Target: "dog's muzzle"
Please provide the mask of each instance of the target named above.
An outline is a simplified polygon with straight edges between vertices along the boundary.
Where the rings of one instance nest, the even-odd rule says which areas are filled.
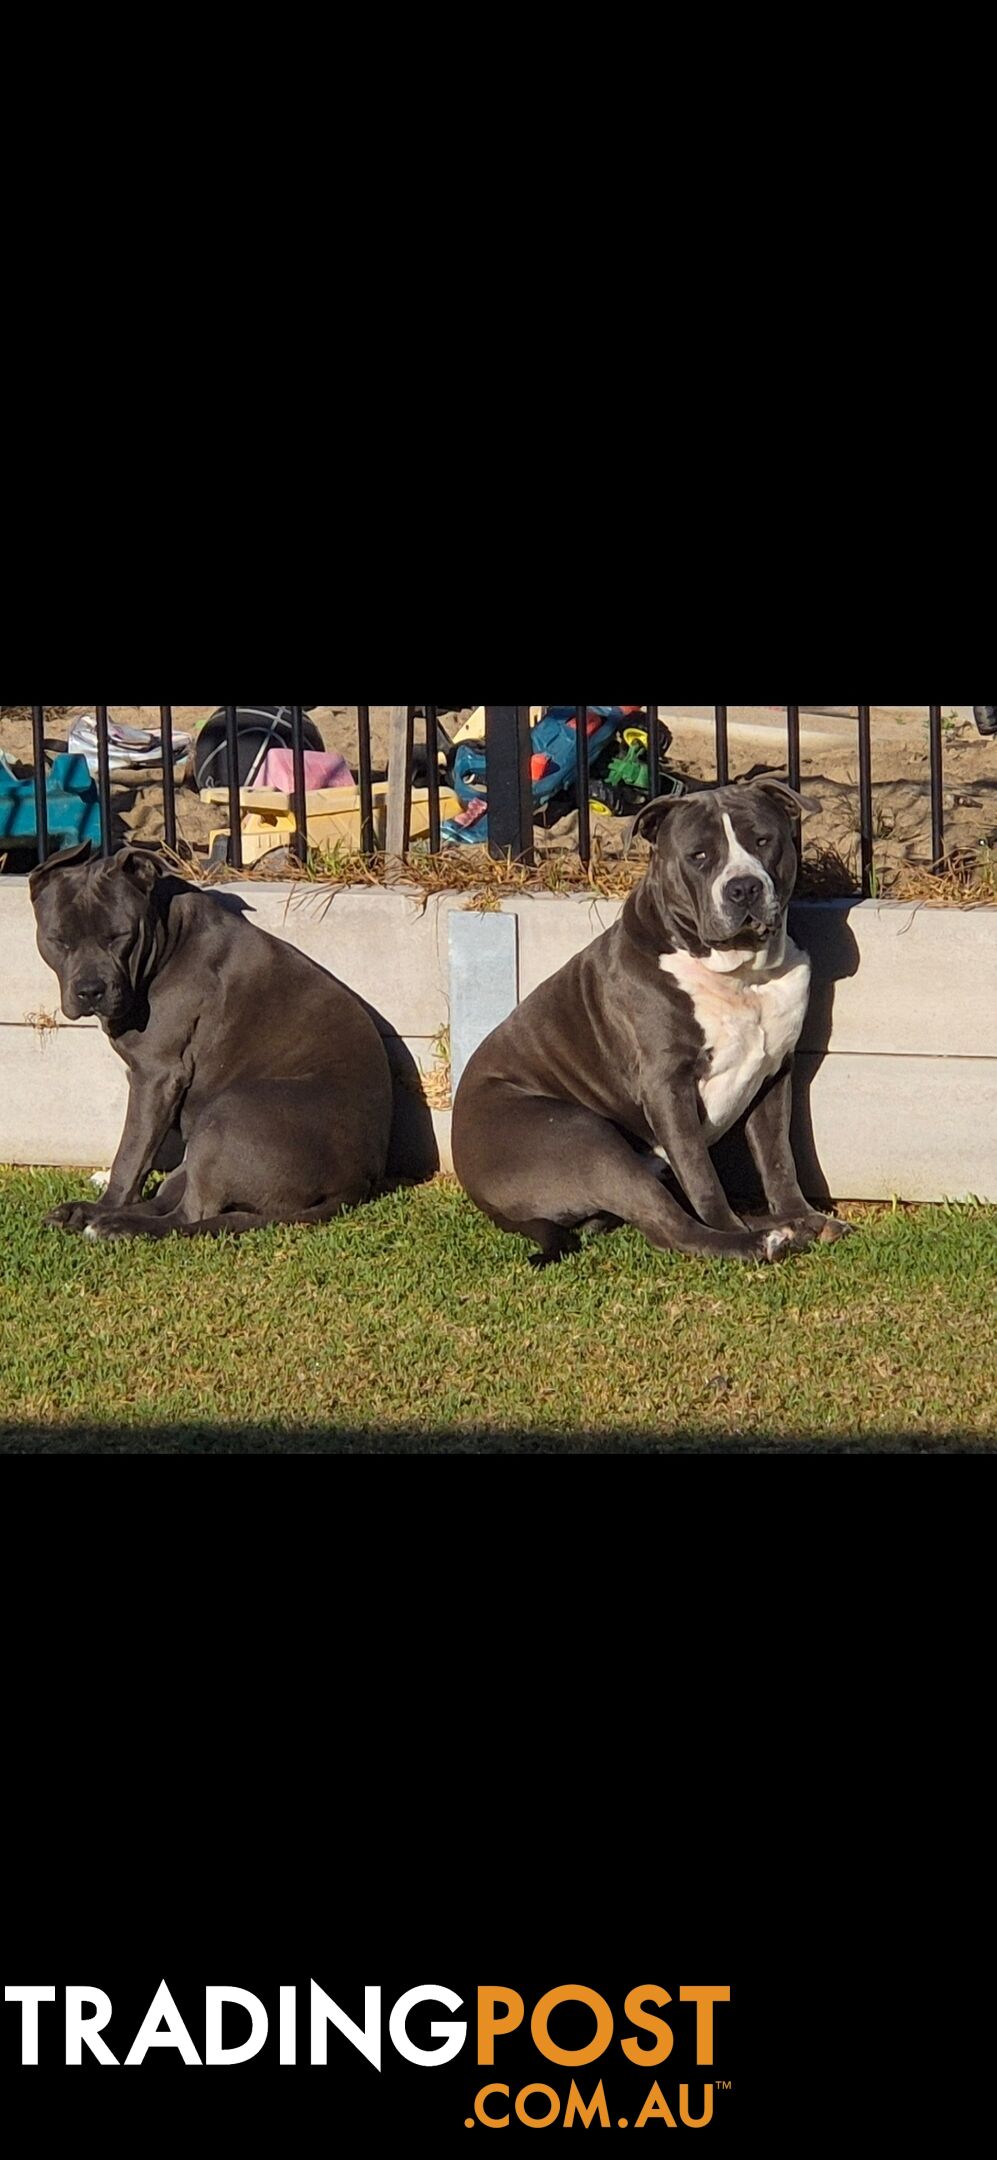
[[[93,1016],[103,1012],[108,997],[107,985],[96,981],[86,981],[74,984],[69,994],[70,999],[77,1009],[77,1014],[70,1017]]]
[[[63,1006],[67,1019],[75,1020],[90,1016],[102,1020],[117,1021],[122,1018],[129,1004],[129,996],[121,983],[102,981],[93,976],[77,980],[68,986],[64,995]]]
[[[748,875],[740,875],[729,880],[722,892],[724,936],[731,939],[745,932],[762,940],[771,936],[778,927],[782,917],[782,905],[771,881]]]

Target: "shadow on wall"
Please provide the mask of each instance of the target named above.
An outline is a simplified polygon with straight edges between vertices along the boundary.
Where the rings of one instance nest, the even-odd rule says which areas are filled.
[[[418,1064],[405,1042],[394,1033],[383,1015],[366,1000],[359,998],[381,1035],[392,1074],[394,1105],[387,1171],[388,1178],[407,1183],[425,1183],[440,1171],[440,1156],[430,1107],[426,1100]]]
[[[430,1108],[426,1100],[420,1071],[414,1056],[381,1012],[324,967],[320,971],[331,978],[361,1005],[377,1028],[385,1047],[393,1083],[394,1107],[387,1170],[388,1182],[421,1183],[429,1181],[440,1170],[440,1157]],[[214,888],[212,896],[222,906],[249,919],[254,911],[244,897],[223,888]],[[317,968],[321,963],[310,961]]]
[[[811,955],[814,967],[813,984],[801,1055],[796,1064],[792,1142],[801,1186],[810,1203],[826,1209],[834,1199],[849,1197],[843,1193],[832,1194],[817,1155],[811,1107],[811,1090],[829,1050],[837,982],[857,975],[861,954],[849,920],[851,909],[860,903],[855,898],[815,907],[797,903],[790,911],[790,933],[797,944]],[[712,1151],[716,1167],[727,1192],[747,1205],[764,1206],[764,1194],[744,1136],[743,1120]]]

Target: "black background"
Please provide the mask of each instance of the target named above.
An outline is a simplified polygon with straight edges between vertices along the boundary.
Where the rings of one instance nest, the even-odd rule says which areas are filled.
[[[639,1464],[624,1497],[608,1464],[599,1505],[576,1477],[568,1516],[559,1464],[500,1465],[481,1530],[475,1484],[453,1488],[454,1465],[396,1463],[402,1499],[386,1500],[373,1471],[338,1481],[337,1504],[373,1517],[362,1566],[354,1563],[314,1462],[304,1500],[279,1495],[262,1517],[224,1465],[202,1460],[197,1496],[156,1497],[157,1561],[141,1507],[115,1512],[105,1465],[73,1463],[70,1474],[96,1473],[71,1541],[23,1522],[10,1608],[23,1616],[8,1677],[3,1906],[4,1983],[99,1985],[115,2004],[107,2041],[122,2056],[164,1977],[202,2053],[205,1984],[238,1985],[269,1999],[295,1983],[303,2036],[311,1978],[359,2020],[365,1983],[384,1989],[384,2066],[380,2076],[334,2032],[328,2067],[280,2069],[274,2050],[236,2069],[185,2068],[173,2050],[151,2050],[141,2069],[62,2066],[61,2004],[42,2007],[40,2069],[18,2068],[20,2011],[3,2009],[2,2109],[23,2150],[94,2140],[105,2153],[166,2152],[217,2141],[306,2153],[320,2137],[379,2152],[460,2139],[479,2083],[545,2081],[566,2096],[572,2073],[540,2062],[522,2032],[499,2043],[496,2071],[478,2075],[471,2038],[452,2066],[420,2068],[399,2061],[386,2038],[389,2005],[413,1985],[446,1984],[472,2009],[477,1985],[515,1986],[527,2002],[572,1981],[604,1993],[618,2019],[631,1986],[731,1985],[734,2001],[716,2011],[718,2099],[709,2134],[737,2152],[843,2149],[857,2116],[887,2138],[925,2111],[945,2061],[939,1960],[953,1957],[950,1905],[932,1911],[939,1853],[954,1870],[948,1826],[961,1795],[942,1791],[920,1736],[936,1690],[915,1611],[920,1562],[894,1572],[906,1640],[884,1635],[880,1594],[853,1561],[844,1586],[847,1521],[823,1495],[821,1529],[777,1569],[761,1521],[789,1537],[777,1477],[806,1520],[805,1465],[743,1464],[752,1540],[690,1463],[662,1491],[655,1464]],[[633,2121],[652,2079],[631,2071],[614,2042],[607,2059],[576,2075],[586,2097],[603,2074],[613,2117]],[[676,2050],[657,2075],[673,2110],[693,2013],[675,2010]],[[95,1568],[100,1517],[115,1524],[115,1549]],[[957,1968],[971,1992],[981,1968],[960,1951]],[[59,1591],[38,1592],[42,1563]]]
[[[483,1526],[475,1484],[485,1467],[434,1463],[346,1464],[330,1497],[325,1463],[302,1464],[307,1490],[276,1490],[263,1511],[242,1480],[254,1467],[205,1459],[196,1496],[181,1465],[178,1502],[162,1484],[149,1503],[149,1463],[121,1505],[107,1461],[61,1465],[87,1500],[67,1534],[51,1506],[26,1512],[8,1548],[11,1611],[23,1615],[8,1678],[3,1911],[4,1984],[99,1985],[115,2004],[107,2043],[122,2057],[164,1977],[202,2054],[205,1985],[240,1985],[270,2002],[281,1984],[299,1988],[299,2067],[281,2069],[274,2045],[248,2066],[186,2069],[174,2050],[151,2050],[141,2068],[64,2067],[61,2002],[40,2009],[41,2066],[19,2068],[20,2010],[4,2007],[0,2061],[4,2117],[26,2150],[91,2139],[106,2153],[163,2152],[212,2139],[296,2153],[335,2135],[359,2151],[463,2139],[479,2084],[547,2082],[566,2097],[573,2073],[539,2061],[526,2032],[498,2041],[496,2070],[477,2073],[473,2028],[477,1985],[514,1986],[530,2008],[547,1989],[576,1982],[606,1995],[622,2033],[624,1996],[636,1985],[730,1984],[734,2001],[716,2011],[718,2097],[710,2134],[749,2151],[797,2057],[802,2006],[784,1930],[801,1893],[790,1825],[800,1799],[782,1792],[775,1664],[744,1727],[745,1662],[732,1634],[727,1542],[715,1521],[709,1560],[691,1576],[677,1557],[661,1575],[662,1538],[648,1545],[645,1582],[616,1566],[635,1519],[560,1488],[561,1465],[532,1461],[529,1490],[500,1462]],[[387,2038],[388,2009],[402,1991],[442,1983],[463,1996],[472,2032],[454,2064],[426,2069],[400,2061]],[[307,1998],[312,1977],[359,2021],[365,1984],[383,1987],[384,2054],[380,2076],[335,2032],[326,2069],[307,2064]],[[633,2072],[614,2041],[606,2058],[576,2075],[586,2099],[603,2074],[614,2119],[634,2120],[654,2075]],[[676,2048],[658,2076],[675,2113],[694,2013],[675,2009]],[[577,1565],[577,1547],[599,1537],[599,1563]],[[828,1968],[810,1947],[809,1983]]]

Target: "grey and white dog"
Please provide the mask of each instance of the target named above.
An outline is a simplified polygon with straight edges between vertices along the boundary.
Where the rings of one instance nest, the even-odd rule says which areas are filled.
[[[800,1189],[790,1143],[793,1058],[810,999],[810,963],[787,936],[787,913],[798,870],[795,822],[807,804],[783,782],[762,779],[654,801],[635,821],[654,841],[649,870],[612,928],[532,993],[472,1056],[458,1090],[453,1114],[453,1162],[464,1188],[493,1222],[534,1242],[543,1263],[577,1249],[579,1230],[635,1223],[654,1245],[687,1253],[768,1261],[845,1232],[847,1226],[812,1210]],[[742,1117],[770,1211],[761,1226],[738,1218],[725,1196],[709,1150]],[[690,1212],[666,1189],[656,1157],[664,1159],[686,1196]]]

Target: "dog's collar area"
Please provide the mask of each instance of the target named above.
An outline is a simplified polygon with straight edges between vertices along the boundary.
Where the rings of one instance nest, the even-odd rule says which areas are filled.
[[[744,931],[733,940],[706,946],[697,952],[677,942],[672,950],[659,949],[658,966],[666,974],[677,957],[694,963],[709,973],[725,976],[743,975],[761,978],[778,973],[785,966],[788,929],[788,913],[784,915],[775,927],[746,942]]]
[[[707,949],[711,951],[724,951],[734,949],[747,943],[750,947],[759,947],[771,941],[778,934],[779,924],[766,925],[748,918],[730,938],[715,941]]]

